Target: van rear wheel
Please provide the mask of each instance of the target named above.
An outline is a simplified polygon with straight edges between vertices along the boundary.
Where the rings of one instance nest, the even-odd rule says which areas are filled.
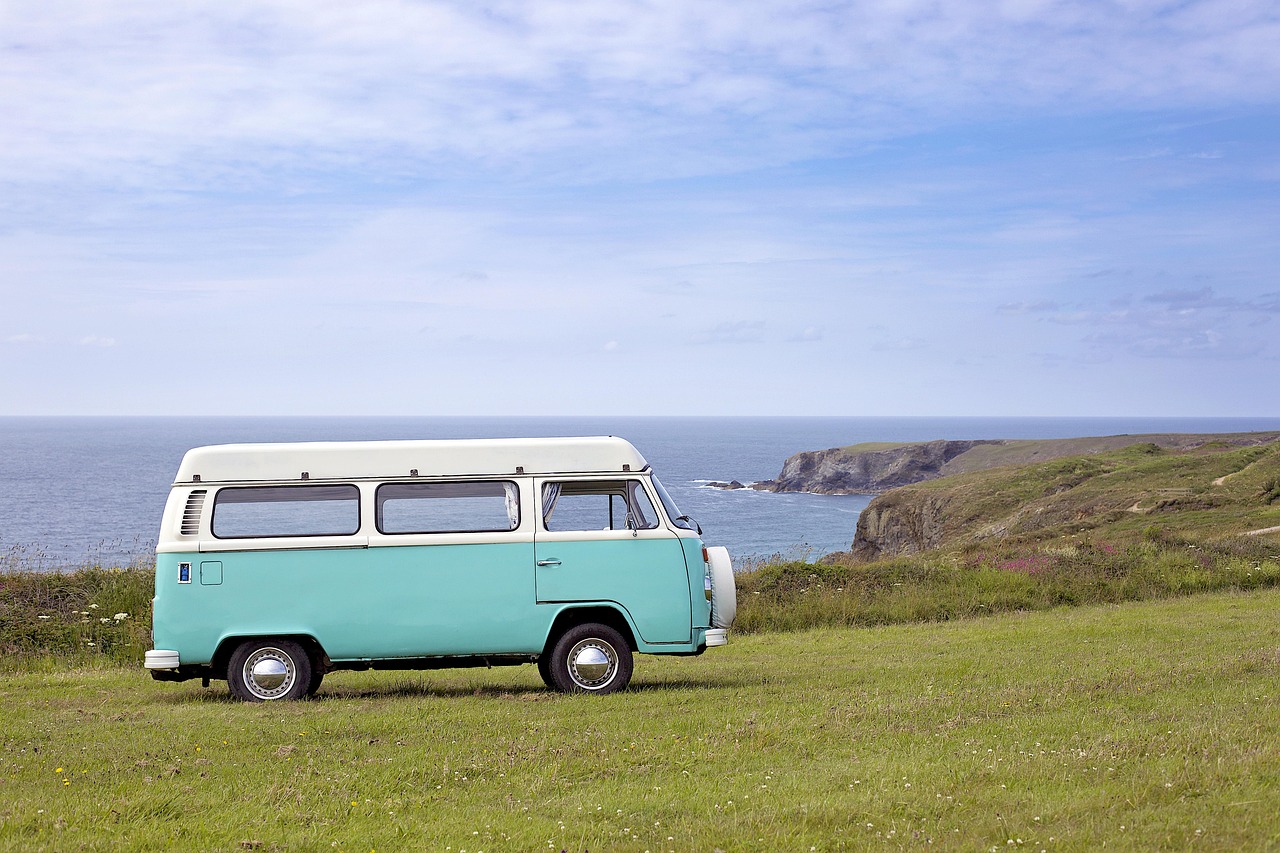
[[[239,645],[229,660],[227,678],[231,696],[242,701],[257,702],[281,700],[297,700],[306,696],[313,682],[315,668],[307,652],[297,643],[289,640],[265,638],[245,641]]]
[[[540,675],[545,685],[549,688],[554,689],[558,689],[556,684],[552,676],[550,667],[551,659],[547,653],[539,656],[537,663],[537,667]]]
[[[616,630],[606,625],[595,623],[587,623],[570,628],[557,641],[552,650],[548,667],[551,685],[560,692],[606,694],[623,689],[629,683],[633,670],[632,652],[625,638]]]

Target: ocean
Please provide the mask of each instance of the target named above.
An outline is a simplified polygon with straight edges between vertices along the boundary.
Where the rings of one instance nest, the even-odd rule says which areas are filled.
[[[871,497],[728,491],[707,487],[706,482],[737,480],[746,483],[775,477],[790,454],[869,441],[921,441],[937,439],[1048,438],[1163,432],[1230,432],[1280,429],[1280,418],[1190,418],[688,417],[5,417],[0,418],[0,551],[5,565],[53,570],[90,564],[123,565],[150,556],[169,487],[184,451],[194,446],[231,442],[597,435],[619,435],[632,441],[651,464],[681,508],[701,524],[708,545],[725,545],[740,564],[775,555],[810,559],[850,547],[858,515]]]

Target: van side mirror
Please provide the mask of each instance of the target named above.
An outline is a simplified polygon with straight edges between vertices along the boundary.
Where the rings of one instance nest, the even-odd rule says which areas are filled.
[[[703,531],[698,523],[694,519],[687,515],[681,515],[675,521],[683,521],[692,525],[700,537]]]

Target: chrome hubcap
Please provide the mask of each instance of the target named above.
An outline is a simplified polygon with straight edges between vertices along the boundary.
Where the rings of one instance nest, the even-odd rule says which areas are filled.
[[[593,690],[602,688],[612,680],[617,671],[617,653],[609,643],[597,638],[582,640],[572,648],[568,657],[570,674],[574,682],[584,689]]]
[[[244,681],[250,692],[262,699],[273,699],[285,694],[291,688],[296,677],[296,670],[292,661],[281,649],[271,648],[264,648],[254,652],[244,663]]]

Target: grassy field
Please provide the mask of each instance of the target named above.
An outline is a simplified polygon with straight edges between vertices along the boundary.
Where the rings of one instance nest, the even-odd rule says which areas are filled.
[[[315,701],[268,706],[230,703],[223,686],[153,684],[139,667],[50,665],[0,676],[0,848],[18,850],[192,849],[211,850],[666,850],[1013,849],[1266,849],[1280,846],[1280,631],[1276,619],[1280,591],[1264,590],[936,623],[751,635],[696,659],[639,658],[632,690],[608,697],[569,697],[545,691],[532,667],[406,675],[345,673],[330,676]]]

